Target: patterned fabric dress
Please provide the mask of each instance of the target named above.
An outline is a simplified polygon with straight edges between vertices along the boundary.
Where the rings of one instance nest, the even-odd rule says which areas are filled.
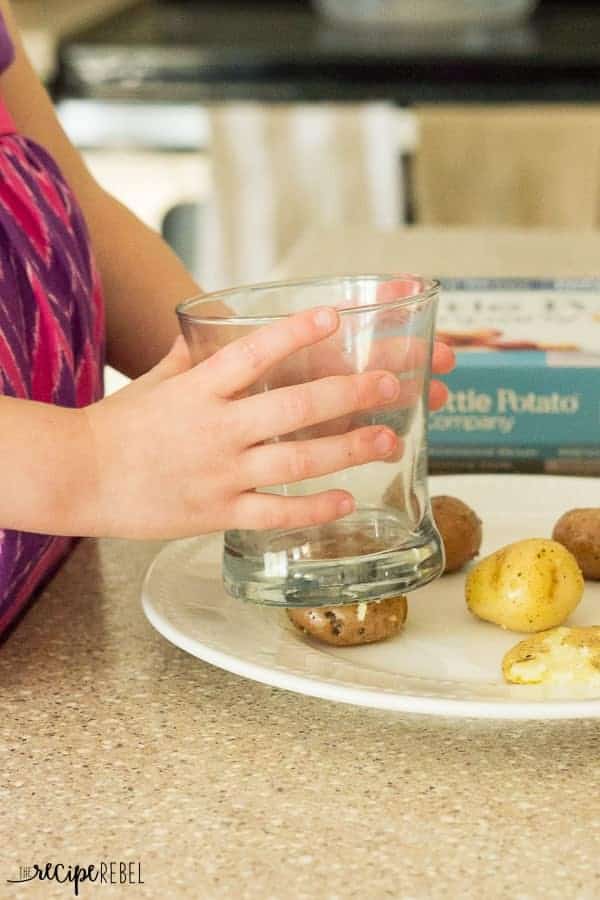
[[[0,98],[0,394],[71,407],[85,406],[102,396],[104,325],[102,296],[83,215],[54,161],[42,147],[16,133],[8,112]],[[14,620],[33,594],[73,546],[73,539],[3,530],[0,520],[0,637]],[[0,73],[13,61],[13,48],[4,23],[0,15]],[[34,432],[28,438],[32,446],[36,439]],[[23,455],[27,456],[27,444],[23,445]]]

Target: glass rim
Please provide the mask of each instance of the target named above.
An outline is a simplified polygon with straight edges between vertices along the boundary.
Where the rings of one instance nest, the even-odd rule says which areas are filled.
[[[244,316],[240,315],[219,316],[193,315],[188,310],[194,306],[217,302],[243,292],[256,292],[285,287],[293,287],[326,285],[346,281],[376,281],[380,282],[403,281],[421,281],[425,289],[411,296],[359,306],[334,307],[340,316],[346,316],[383,309],[388,310],[429,301],[439,290],[441,281],[409,273],[365,273],[367,274],[327,276],[255,283],[196,295],[183,301],[176,305],[175,311],[179,319],[196,324],[216,324],[254,325],[265,324],[287,318],[289,313]],[[329,306],[325,302],[317,306]]]

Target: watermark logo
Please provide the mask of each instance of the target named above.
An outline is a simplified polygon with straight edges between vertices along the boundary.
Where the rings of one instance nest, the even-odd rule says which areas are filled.
[[[142,866],[140,861],[101,861],[86,865],[46,862],[42,864],[36,863],[19,867],[17,878],[7,879],[7,883],[14,884],[22,884],[35,881],[48,881],[72,886],[74,896],[78,897],[82,886],[87,883],[101,885],[135,885],[144,884],[142,873]]]

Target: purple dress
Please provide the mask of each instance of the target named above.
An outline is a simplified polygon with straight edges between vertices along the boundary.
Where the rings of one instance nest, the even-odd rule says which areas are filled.
[[[53,159],[42,147],[17,133],[8,112],[0,98],[0,394],[70,407],[86,406],[103,396],[104,315],[101,289],[82,212]],[[74,539],[4,530],[0,521],[0,635],[5,632],[38,589],[73,546]],[[0,13],[0,74],[12,63],[15,51]]]

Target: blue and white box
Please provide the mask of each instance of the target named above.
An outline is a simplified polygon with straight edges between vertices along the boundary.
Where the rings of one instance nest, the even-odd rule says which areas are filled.
[[[438,336],[453,346],[457,357],[456,369],[444,379],[450,390],[447,406],[429,417],[429,454],[431,471],[556,471],[590,473],[600,472],[600,281],[496,280],[443,281],[437,322]]]

